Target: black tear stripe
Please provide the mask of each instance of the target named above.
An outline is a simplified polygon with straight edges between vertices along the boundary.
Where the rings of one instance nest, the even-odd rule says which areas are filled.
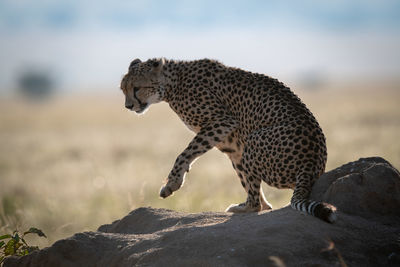
[[[140,101],[136,95],[136,93],[137,93],[139,89],[138,87],[134,87],[133,94],[134,99],[136,99],[136,101],[140,104],[138,105],[142,106],[146,105],[144,103]]]

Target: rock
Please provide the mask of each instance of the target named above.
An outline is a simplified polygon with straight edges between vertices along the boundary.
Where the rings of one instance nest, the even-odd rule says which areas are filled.
[[[325,201],[335,205],[338,210],[338,219],[333,225],[287,207],[281,209],[249,214],[231,214],[219,212],[210,212],[194,214],[181,213],[163,209],[141,208],[135,210],[125,217],[111,224],[102,226],[95,232],[78,233],[69,238],[58,241],[49,247],[20,258],[13,257],[6,260],[4,266],[136,266],[347,266],[400,266],[400,176],[398,171],[382,158],[366,158],[344,165],[323,175],[314,186],[312,194],[313,199]]]
[[[376,157],[374,158],[362,158],[355,162],[349,163],[329,172],[324,174],[315,184],[310,198],[324,201],[334,205],[342,212],[354,215],[358,215],[370,219],[385,220],[386,216],[396,216],[400,217],[400,173],[390,163],[381,158]]]

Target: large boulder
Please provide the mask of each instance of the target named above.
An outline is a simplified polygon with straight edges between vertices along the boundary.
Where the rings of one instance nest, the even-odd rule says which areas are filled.
[[[395,216],[400,217],[400,175],[398,170],[393,167],[390,163],[383,159],[378,157],[372,158],[362,158],[357,161],[346,164],[336,169],[326,173],[318,179],[313,188],[311,198],[324,201],[335,205],[340,211],[348,214],[355,215],[374,220],[384,220],[389,216]]]
[[[314,186],[312,194],[313,199],[325,201],[334,204],[338,210],[338,219],[334,224],[330,224],[287,207],[277,210],[248,214],[231,214],[219,212],[210,212],[194,214],[180,213],[163,209],[140,208],[133,211],[125,217],[111,224],[101,226],[96,232],[79,233],[69,238],[58,241],[49,247],[20,258],[9,258],[3,266],[142,266],[347,266],[400,266],[400,176],[398,171],[382,158],[366,158],[345,165],[323,175]]]

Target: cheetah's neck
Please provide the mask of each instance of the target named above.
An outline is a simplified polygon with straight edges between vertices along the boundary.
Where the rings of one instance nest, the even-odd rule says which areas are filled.
[[[162,100],[166,102],[169,102],[172,98],[178,88],[179,78],[184,65],[185,65],[185,62],[179,62],[172,60],[167,60],[166,58],[163,68],[162,76],[161,79],[160,84],[163,89],[163,95]]]

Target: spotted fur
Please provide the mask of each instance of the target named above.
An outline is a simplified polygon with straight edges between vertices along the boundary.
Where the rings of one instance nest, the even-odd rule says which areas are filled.
[[[129,70],[122,80],[121,87],[126,97],[125,107],[138,113],[144,112],[150,104],[166,101],[181,119],[196,135],[183,152],[178,156],[165,184],[159,193],[164,199],[180,188],[192,162],[211,148],[216,147],[230,158],[242,185],[247,193],[247,200],[243,203],[229,206],[227,212],[248,212],[272,209],[260,189],[261,180],[275,188],[289,188],[294,190],[291,202],[292,208],[311,214],[330,223],[335,220],[335,208],[329,204],[310,200],[309,196],[314,183],[324,171],[327,158],[325,137],[318,123],[312,114],[297,96],[281,82],[265,75],[249,72],[236,68],[228,67],[216,61],[207,59],[192,61],[177,61],[162,59],[152,59],[145,62],[136,59],[130,65]]]

